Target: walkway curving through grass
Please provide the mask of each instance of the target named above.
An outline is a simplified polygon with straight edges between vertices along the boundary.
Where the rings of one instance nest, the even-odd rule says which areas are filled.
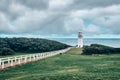
[[[20,66],[15,66],[17,67],[10,68],[3,70],[0,71],[0,80],[120,80],[120,56],[119,54],[113,55],[107,55],[95,56],[91,56],[81,55],[81,49],[77,48],[74,48],[64,54],[60,55],[56,55],[56,56],[45,59],[38,61],[25,64]]]
[[[60,54],[64,53],[71,49],[71,47],[64,49],[55,51],[40,53],[28,54],[24,55],[14,56],[2,58],[0,58],[0,70],[3,69],[10,67],[14,67],[13,66],[25,64],[32,61],[35,61],[46,58]]]

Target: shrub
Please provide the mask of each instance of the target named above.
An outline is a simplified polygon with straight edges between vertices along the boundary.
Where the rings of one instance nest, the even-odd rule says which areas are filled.
[[[1,56],[12,55],[15,53],[12,49],[8,48],[1,48],[0,50],[0,54]]]
[[[89,55],[94,54],[114,54],[112,53],[116,54],[114,53],[120,53],[120,48],[115,48],[111,47],[98,44],[92,44],[89,46],[84,46],[83,49],[83,54]]]
[[[70,46],[56,41],[44,39],[36,38],[0,38],[0,48],[7,47],[5,48],[9,48],[15,51],[16,52],[22,52],[29,53],[44,52],[58,50],[63,49],[69,47],[70,47]]]

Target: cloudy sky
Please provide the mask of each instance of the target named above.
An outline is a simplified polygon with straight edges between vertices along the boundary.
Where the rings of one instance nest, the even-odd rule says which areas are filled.
[[[82,31],[84,33],[84,37],[111,37],[120,38],[120,0],[0,0],[0,37],[16,37],[14,36],[21,37],[67,37],[77,37],[77,33],[80,31]]]

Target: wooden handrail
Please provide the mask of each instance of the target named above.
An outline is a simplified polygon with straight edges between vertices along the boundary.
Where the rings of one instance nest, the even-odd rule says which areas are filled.
[[[29,62],[38,60],[49,57],[62,53],[64,53],[69,50],[72,49],[70,48],[72,47],[60,50],[47,52],[41,53],[30,54],[24,55],[14,56],[10,57],[0,58],[0,69],[2,69],[13,66],[23,64]]]

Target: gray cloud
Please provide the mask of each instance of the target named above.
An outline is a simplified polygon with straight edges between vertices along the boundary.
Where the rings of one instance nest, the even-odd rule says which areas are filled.
[[[16,2],[20,4],[28,7],[32,9],[34,9],[43,10],[48,8],[48,0],[16,0]]]
[[[100,7],[105,7],[113,5],[117,5],[120,4],[120,0],[75,0],[73,6],[74,8],[79,9],[90,9]]]
[[[85,34],[120,34],[119,29],[120,31],[120,23],[119,25],[120,14],[119,9],[120,11],[120,0],[76,0],[0,0],[0,34],[30,34],[49,35],[64,35],[62,36],[76,34],[77,31],[83,30]]]

